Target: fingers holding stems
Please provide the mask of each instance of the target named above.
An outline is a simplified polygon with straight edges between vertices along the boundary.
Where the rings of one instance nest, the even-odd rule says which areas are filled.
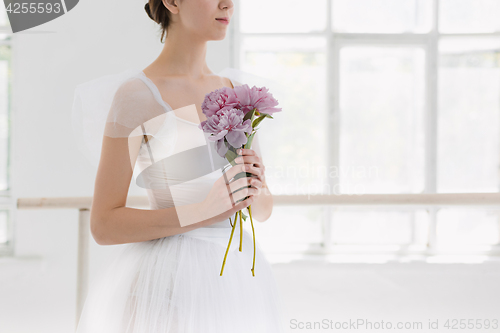
[[[240,240],[239,251],[242,251],[242,237],[243,233],[242,226],[242,213],[241,209],[247,208],[250,218],[252,230],[254,250],[253,257],[253,263],[251,271],[254,277],[255,259],[256,251],[255,236],[251,208],[251,202],[253,202],[255,195],[259,195],[262,187],[265,186],[265,168],[259,156],[251,149],[238,149],[237,153],[242,155],[233,160],[238,163],[227,171],[227,176],[231,179],[241,172],[251,173],[253,175],[236,179],[229,183],[230,192],[234,199],[239,198],[233,201],[234,207],[243,202],[244,206],[236,212],[232,226],[231,234],[224,258],[220,275],[222,276],[224,266],[236,225],[238,216],[240,221]],[[236,202],[241,196],[241,200],[238,204]]]

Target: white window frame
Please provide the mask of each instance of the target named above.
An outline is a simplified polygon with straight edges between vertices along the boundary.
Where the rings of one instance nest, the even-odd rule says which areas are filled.
[[[426,105],[424,117],[425,144],[424,167],[424,193],[437,193],[437,138],[438,92],[438,44],[441,37],[500,37],[500,32],[492,33],[442,33],[438,32],[439,22],[439,0],[433,0],[431,17],[432,23],[429,32],[425,33],[340,33],[332,31],[332,0],[327,0],[326,14],[327,18],[325,31],[308,33],[242,33],[237,25],[231,25],[231,65],[236,68],[241,68],[242,55],[241,48],[244,37],[302,37],[306,36],[326,38],[327,47],[326,51],[327,65],[327,91],[329,91],[327,105],[328,123],[331,129],[327,134],[327,165],[339,165],[339,137],[340,123],[335,119],[339,119],[339,61],[340,49],[347,45],[403,45],[421,47],[425,52],[425,101]],[[330,231],[332,227],[332,213],[335,208],[331,206],[324,206],[322,237],[322,248],[319,253],[329,254],[334,245],[330,238]],[[424,208],[429,212],[429,231],[427,249],[431,251],[436,247],[437,212],[441,208],[434,206]],[[240,10],[241,6],[237,5],[234,14],[235,22],[240,22],[241,15]],[[329,177],[329,184],[331,189],[338,184],[338,179]],[[491,246],[489,253],[498,252],[500,248],[500,243]],[[412,219],[412,240],[415,240],[415,226],[414,219]],[[497,189],[500,193],[500,182]]]

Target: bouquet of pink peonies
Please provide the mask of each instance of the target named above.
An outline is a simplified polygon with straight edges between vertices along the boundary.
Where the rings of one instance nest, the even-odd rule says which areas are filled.
[[[207,94],[202,104],[202,111],[208,119],[200,123],[199,128],[209,134],[208,140],[214,141],[217,152],[221,157],[225,157],[232,166],[236,165],[234,159],[239,156],[236,151],[240,148],[250,149],[258,125],[266,118],[274,118],[270,115],[282,109],[274,107],[279,104],[266,87],[259,88],[255,86],[251,88],[246,84],[232,88],[224,87]],[[242,219],[246,221],[247,216],[240,210],[234,215],[234,223],[230,223],[232,228],[228,246],[223,261],[220,276],[222,274],[238,217],[240,224],[240,242],[239,251],[242,251]],[[255,257],[255,235],[250,205],[247,209],[249,214],[252,228],[254,249],[253,264],[251,270],[254,277]],[[254,175],[248,172],[242,172],[235,175],[235,180],[245,177],[253,177]],[[242,201],[249,197],[245,197]]]

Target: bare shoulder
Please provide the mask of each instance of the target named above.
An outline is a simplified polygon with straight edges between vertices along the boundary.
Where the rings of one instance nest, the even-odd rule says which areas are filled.
[[[227,77],[221,76],[215,74],[213,75],[216,79],[217,77],[217,84],[220,86],[225,86],[230,88],[234,88],[232,80]]]

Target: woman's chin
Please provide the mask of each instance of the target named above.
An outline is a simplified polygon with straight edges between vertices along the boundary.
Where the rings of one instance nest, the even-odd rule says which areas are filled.
[[[226,36],[226,32],[222,33],[216,34],[209,40],[213,40],[215,41],[220,40],[224,40]]]

